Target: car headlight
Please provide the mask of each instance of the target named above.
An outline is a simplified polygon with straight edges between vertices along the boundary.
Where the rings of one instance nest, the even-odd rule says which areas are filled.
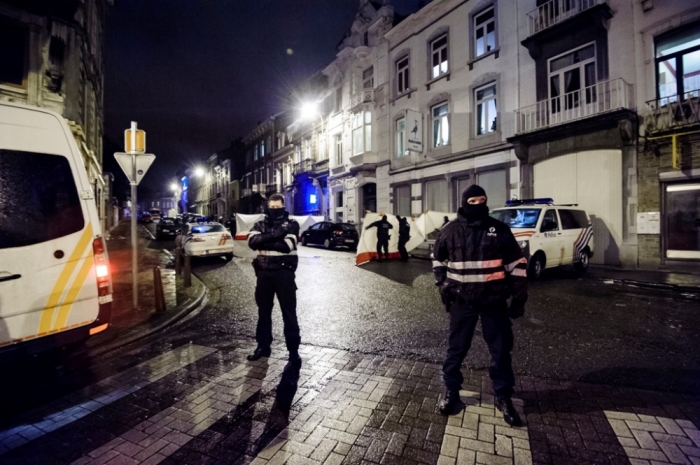
[[[518,241],[518,244],[520,247],[522,249],[527,247],[528,243],[527,241]]]

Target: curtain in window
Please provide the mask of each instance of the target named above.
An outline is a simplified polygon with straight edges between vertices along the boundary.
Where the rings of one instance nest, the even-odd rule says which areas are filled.
[[[395,189],[396,198],[395,200],[396,208],[395,210],[397,215],[402,216],[411,216],[411,186],[401,186]]]
[[[442,212],[448,212],[448,204],[447,181],[443,180],[433,181],[426,183],[426,199],[425,204],[427,210]]]

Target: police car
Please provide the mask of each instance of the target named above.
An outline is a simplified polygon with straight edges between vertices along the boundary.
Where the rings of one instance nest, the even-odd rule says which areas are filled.
[[[552,198],[508,200],[505,207],[492,210],[490,215],[508,225],[528,260],[528,274],[536,280],[545,268],[572,264],[580,271],[585,271],[594,252],[593,230],[590,219],[586,211],[574,205],[555,205]]]
[[[189,223],[184,226],[180,235],[175,239],[176,246],[181,248],[185,255],[198,257],[211,256],[224,256],[227,261],[233,260],[233,240],[228,231],[222,224],[215,222],[208,222],[206,223]]]

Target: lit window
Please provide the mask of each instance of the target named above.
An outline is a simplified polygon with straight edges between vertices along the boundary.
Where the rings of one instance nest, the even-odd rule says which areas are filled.
[[[371,111],[358,112],[353,118],[353,129],[352,133],[353,137],[353,155],[357,155],[366,152],[371,151]]]
[[[405,140],[405,129],[406,119],[402,118],[396,121],[396,156],[401,157],[407,155],[404,142]]]
[[[342,107],[342,87],[340,87],[336,89],[335,96],[335,106],[334,108],[335,112],[341,111]]]
[[[311,158],[311,139],[309,138],[304,140],[304,144],[303,151],[304,159],[306,160]]]
[[[675,31],[656,40],[656,58],[658,97],[662,100],[661,105],[678,100],[676,96],[695,91],[685,98],[692,97],[697,98],[700,87],[700,29],[696,23],[693,27]]]
[[[431,64],[432,62],[431,74],[432,78],[436,78],[443,74],[447,73],[448,69],[448,48],[447,35],[443,35],[431,43]]]
[[[482,135],[497,131],[497,114],[496,85],[492,84],[485,87],[475,90],[476,135]]]
[[[410,90],[409,69],[409,58],[405,57],[396,63],[397,81],[397,94],[401,94]]]
[[[478,57],[495,49],[496,45],[495,16],[495,12],[493,6],[485,11],[479,14],[474,17],[474,31],[475,57]]]
[[[343,165],[342,141],[342,134],[337,134],[335,135],[334,136],[334,145],[336,162],[336,166],[339,166]]]
[[[448,111],[448,103],[443,103],[432,108],[433,136],[433,147],[442,147],[450,144],[449,118]]]

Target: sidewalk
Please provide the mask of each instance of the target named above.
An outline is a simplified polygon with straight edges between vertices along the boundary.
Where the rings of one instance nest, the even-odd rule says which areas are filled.
[[[585,279],[595,279],[617,284],[635,286],[644,288],[664,290],[687,295],[700,296],[700,273],[677,271],[630,269],[623,269],[609,266],[591,265],[586,272],[580,276]],[[410,252],[411,258],[430,260],[431,251],[426,247],[419,247]],[[570,274],[571,266],[561,267],[566,274]]]
[[[182,277],[176,277],[171,253],[158,248],[143,225],[137,225],[139,272],[138,310],[133,308],[130,221],[125,219],[112,229],[107,243],[113,288],[112,320],[108,330],[90,339],[87,347],[106,346],[106,350],[129,343],[161,329],[181,318],[198,306],[205,298],[207,293],[206,286],[193,275],[191,288],[185,288]],[[166,304],[166,312],[156,313],[153,270],[157,265],[160,269]]]

